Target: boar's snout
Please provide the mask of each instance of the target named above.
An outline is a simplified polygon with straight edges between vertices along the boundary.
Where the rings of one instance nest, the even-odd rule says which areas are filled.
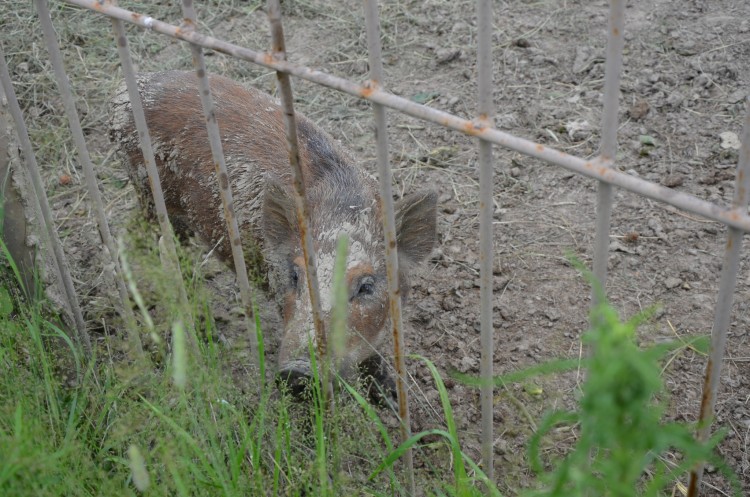
[[[282,388],[284,388],[296,398],[303,398],[309,395],[312,378],[309,367],[304,367],[300,365],[292,365],[283,368],[278,371],[276,379],[278,385]]]

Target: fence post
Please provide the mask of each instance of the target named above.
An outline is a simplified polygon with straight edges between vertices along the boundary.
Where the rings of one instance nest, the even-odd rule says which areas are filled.
[[[306,279],[311,302],[317,352],[322,371],[324,403],[328,408],[333,397],[333,391],[327,353],[327,337],[322,315],[314,248],[310,226],[309,210],[305,193],[305,185],[303,173],[299,161],[299,155],[290,76],[285,72],[277,71],[282,109],[294,189],[294,198],[307,277]],[[272,42],[272,54],[275,60],[286,60],[286,54],[283,27],[281,21],[281,9],[279,0],[268,0],[268,13]]]
[[[624,44],[624,0],[611,0],[609,12],[607,52],[606,58],[602,124],[600,149],[597,161],[603,167],[610,169],[615,159],[616,154],[620,80],[622,68],[622,55]],[[603,293],[606,285],[611,217],[613,202],[613,185],[600,180],[598,187],[596,229],[594,248],[593,273],[600,285]],[[592,294],[592,305],[596,306],[601,303],[599,294],[595,287]]]
[[[492,381],[493,371],[494,342],[493,337],[494,331],[492,311],[493,305],[493,193],[494,187],[493,176],[492,143],[480,138],[479,143],[480,193],[479,201],[480,219],[480,334],[481,346],[480,373],[482,382],[481,391],[481,417],[482,461],[485,474],[490,482],[494,481],[493,414],[494,385]],[[476,8],[478,31],[477,63],[478,73],[478,126],[482,128],[494,128],[494,116],[492,92],[493,87],[492,40],[492,2],[488,0],[478,0]]]
[[[411,436],[411,424],[407,389],[405,384],[406,372],[401,299],[399,288],[397,241],[395,219],[395,211],[392,190],[392,177],[389,163],[386,114],[384,106],[373,102],[373,108],[376,127],[378,177],[383,213],[383,223],[385,242],[386,273],[388,288],[389,313],[394,344],[394,361],[397,374],[396,381],[401,439],[402,443]],[[381,90],[384,77],[381,54],[380,31],[377,0],[365,0],[365,12],[370,72],[369,86],[371,90]],[[414,496],[416,491],[412,451],[409,447],[404,454],[404,461],[410,495]]]
[[[715,407],[731,314],[734,293],[739,265],[739,258],[744,234],[742,230],[729,227],[713,325],[710,356],[706,366],[701,401],[697,438],[703,442],[708,439]],[[746,213],[750,197],[750,99],[745,98],[746,108],[732,206],[737,213]],[[701,464],[691,472],[688,488],[688,497],[697,497],[705,465]]]
[[[35,209],[41,214],[40,221],[43,226],[38,228],[45,238],[46,243],[53,256],[53,272],[47,272],[48,275],[55,275],[62,286],[64,297],[57,302],[58,307],[69,309],[73,319],[76,340],[84,349],[87,356],[91,354],[91,343],[83,318],[61,243],[57,234],[33,148],[24,122],[22,113],[15,94],[2,46],[0,44],[0,86],[7,96],[8,109],[13,119],[27,165],[27,171],[33,187],[35,200]]]

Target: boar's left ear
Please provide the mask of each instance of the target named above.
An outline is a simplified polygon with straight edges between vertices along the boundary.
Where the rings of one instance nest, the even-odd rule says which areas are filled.
[[[292,242],[297,227],[294,201],[287,193],[281,184],[272,179],[268,179],[268,184],[265,190],[262,213],[262,218],[263,234],[268,243],[275,247]]]
[[[436,208],[437,194],[433,191],[423,191],[407,195],[397,202],[395,215],[397,243],[400,258],[412,264],[419,263],[427,257],[433,249],[436,239]]]

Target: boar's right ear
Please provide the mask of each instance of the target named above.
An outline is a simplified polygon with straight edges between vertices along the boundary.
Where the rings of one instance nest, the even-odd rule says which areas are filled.
[[[270,178],[264,194],[262,217],[263,234],[268,243],[272,246],[277,246],[292,242],[297,227],[294,201],[287,193],[281,184]]]
[[[400,258],[411,264],[418,263],[428,257],[434,246],[436,239],[436,208],[437,194],[433,191],[425,191],[409,194],[396,203],[396,212],[395,216],[396,226],[397,245]]]

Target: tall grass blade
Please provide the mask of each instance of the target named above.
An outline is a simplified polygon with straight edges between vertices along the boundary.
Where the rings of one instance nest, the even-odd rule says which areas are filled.
[[[185,390],[187,379],[187,348],[184,325],[179,319],[172,324],[172,343],[173,365],[172,375],[175,386],[180,390]]]
[[[133,483],[140,492],[144,492],[150,487],[150,478],[145,464],[145,460],[140,451],[136,445],[130,445],[128,452],[129,465],[131,469]]]

